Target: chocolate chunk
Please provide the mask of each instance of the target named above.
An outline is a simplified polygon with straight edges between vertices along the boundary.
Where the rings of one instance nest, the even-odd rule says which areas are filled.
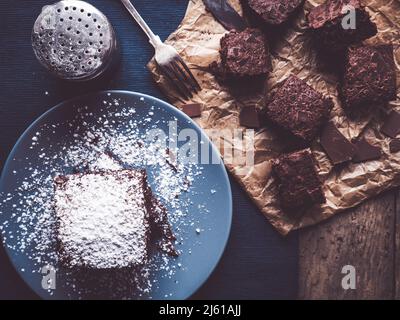
[[[395,139],[390,142],[389,147],[391,153],[396,153],[400,151],[400,139]]]
[[[254,106],[248,106],[250,107],[245,107],[241,109],[239,116],[239,119],[240,125],[248,128],[252,128],[255,129],[260,127],[259,115],[256,107]]]
[[[387,102],[396,98],[396,76],[392,45],[380,45],[378,46],[359,46],[349,48],[346,54],[346,60],[344,72],[339,90],[339,94],[344,108],[349,110],[354,109],[366,108],[371,105],[379,105],[386,104]]]
[[[313,157],[310,149],[305,149],[281,156],[273,163],[273,169],[279,184],[278,188],[279,192],[281,207],[286,210],[309,207],[314,204],[323,203],[326,201],[321,188],[321,183],[315,170]]]
[[[318,134],[322,126],[328,118],[333,105],[331,99],[325,97],[320,93],[315,90],[302,80],[292,75],[281,84],[266,107],[266,114],[268,119],[286,131],[306,142],[311,142]]]
[[[353,162],[357,163],[372,160],[376,160],[380,158],[382,153],[381,152],[381,148],[379,147],[374,146],[368,143],[365,139],[361,139],[354,144],[356,151],[353,157]]]
[[[279,25],[287,21],[302,4],[303,4],[304,0],[241,0],[242,4],[247,8],[251,10],[251,12],[262,19],[265,24],[269,25]]]
[[[320,142],[323,148],[334,165],[336,165],[348,161],[352,159],[356,151],[355,146],[348,140],[343,136],[333,123],[329,122],[323,130],[321,135]]]
[[[369,15],[363,6],[361,5],[359,0],[329,0],[311,10],[307,17],[309,27],[313,35],[315,42],[319,48],[327,52],[343,52],[349,45],[354,44],[373,36],[377,33],[377,27],[370,19]],[[345,17],[348,13],[348,11],[343,9],[352,6],[355,10],[355,28],[345,28],[342,26],[342,22],[346,22]]]
[[[400,113],[394,110],[392,110],[388,116],[387,116],[383,125],[380,130],[383,133],[388,136],[392,138],[396,138],[396,137],[400,132]]]
[[[233,29],[238,30],[242,30],[246,28],[246,24],[244,20],[232,7],[227,0],[218,1],[212,0],[202,0],[207,8],[213,15],[228,31]]]
[[[187,115],[192,118],[201,116],[202,111],[202,107],[201,104],[195,103],[193,104],[186,104],[182,106],[182,111]]]
[[[239,79],[251,77],[264,76],[271,70],[271,65],[268,44],[264,35],[260,30],[248,28],[240,32],[232,31],[225,35],[220,41],[221,47],[220,52],[221,60],[221,64],[211,63],[210,68],[213,73],[217,73],[220,78],[233,79]]]

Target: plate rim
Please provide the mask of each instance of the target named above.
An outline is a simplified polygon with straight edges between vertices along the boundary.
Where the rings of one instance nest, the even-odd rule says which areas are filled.
[[[218,149],[212,142],[204,131],[195,121],[173,105],[159,98],[146,94],[134,91],[124,90],[100,90],[73,97],[60,102],[49,109],[32,121],[19,137],[16,141],[5,161],[0,176],[0,191],[3,187],[5,177],[5,173],[9,172],[9,168],[14,158],[19,145],[36,126],[41,121],[47,116],[56,111],[64,105],[73,103],[78,100],[93,96],[105,94],[123,94],[152,100],[174,110],[193,125],[211,142],[210,145],[213,151],[217,153],[221,158],[221,163],[219,165],[222,169],[225,180],[228,190],[229,198],[227,198],[229,215],[228,224],[225,228],[227,235],[215,262],[210,269],[204,280],[199,282],[182,300],[188,299],[196,293],[208,280],[220,262],[225,251],[231,234],[233,214],[233,205],[232,190],[228,173],[225,165]],[[22,276],[20,270],[16,267],[8,249],[3,240],[3,235],[0,234],[3,243],[2,245],[7,256],[17,274],[28,287],[41,299],[45,299],[47,298],[40,294],[28,284]]]

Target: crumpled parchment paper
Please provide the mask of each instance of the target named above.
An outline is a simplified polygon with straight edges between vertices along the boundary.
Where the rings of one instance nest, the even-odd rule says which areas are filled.
[[[291,73],[295,74],[317,90],[333,98],[335,105],[330,117],[341,131],[349,140],[363,135],[369,142],[382,148],[383,154],[380,160],[348,165],[334,168],[317,142],[311,148],[317,160],[317,171],[324,182],[323,188],[327,200],[325,204],[311,208],[299,219],[286,214],[280,209],[276,183],[271,172],[271,160],[281,153],[284,144],[273,130],[267,127],[257,131],[254,140],[254,165],[250,169],[241,161],[232,161],[224,157],[225,164],[232,175],[236,178],[269,221],[282,234],[286,234],[293,230],[318,223],[344,210],[355,206],[387,189],[400,185],[400,153],[394,154],[389,153],[389,139],[379,132],[384,113],[393,108],[400,110],[399,91],[397,101],[392,102],[383,111],[378,108],[366,117],[351,121],[344,115],[337,97],[337,79],[331,74],[321,71],[317,63],[317,57],[306,31],[305,13],[324,0],[306,1],[303,10],[293,22],[288,31],[280,35],[281,40],[272,50],[272,62],[273,70],[269,76],[265,90],[269,92],[274,89],[279,82],[287,78]],[[227,32],[204,7],[202,0],[191,0],[189,4],[185,17],[176,31],[170,35],[166,42],[173,45],[185,60],[200,83],[203,90],[190,101],[203,104],[202,117],[194,120],[209,133],[211,129],[235,129],[240,128],[238,116],[241,108],[246,105],[256,105],[259,109],[264,107],[265,93],[260,91],[244,97],[234,97],[226,87],[220,85],[210,73],[204,71],[211,62],[219,60],[220,39]],[[371,0],[364,2],[371,17],[378,27],[378,35],[365,42],[372,43],[392,42],[394,46],[395,58],[397,69],[397,78],[400,79],[400,0]],[[180,108],[183,103],[174,95],[174,91],[160,74],[153,59],[148,66],[158,84],[172,104]],[[226,136],[224,142],[232,145],[235,151],[247,151],[248,143],[236,144]],[[231,0],[230,4],[241,13],[240,0]]]

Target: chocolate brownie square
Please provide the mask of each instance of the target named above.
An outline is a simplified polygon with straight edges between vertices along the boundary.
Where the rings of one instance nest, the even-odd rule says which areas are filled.
[[[387,102],[396,98],[396,80],[395,65],[393,55],[393,49],[392,45],[379,45],[377,46],[361,46],[351,47],[347,50],[346,57],[345,67],[339,91],[340,97],[344,108],[348,110],[353,109],[357,109],[360,107],[366,107],[375,104],[386,104]]]
[[[262,21],[268,25],[279,25],[287,21],[294,12],[303,4],[304,0],[241,0],[242,4],[251,11],[251,13],[258,17],[262,19]]]
[[[219,68],[219,73],[223,75],[224,78],[236,79],[260,76],[266,75],[271,69],[270,58],[268,44],[264,35],[260,30],[247,28],[242,32],[232,31],[225,35],[220,41],[221,47],[220,51],[221,61]]]
[[[326,98],[320,93],[315,90],[304,81],[293,75],[292,75],[283,82],[274,94],[266,107],[266,114],[268,119],[283,129],[306,142],[311,142],[318,134],[322,126],[328,118],[333,105],[331,98]]]
[[[277,179],[281,206],[284,209],[293,209],[306,208],[315,204],[324,203],[326,200],[321,187],[321,182],[318,177],[314,167],[314,159],[310,149],[305,149],[281,156],[273,163],[273,169]]]
[[[142,265],[147,261],[149,230],[149,215],[146,205],[146,170],[120,170],[118,171],[106,171],[95,173],[80,173],[63,176],[59,176],[54,179],[55,191],[54,202],[58,228],[58,252],[60,263],[64,266],[70,268],[82,268],[107,270],[119,268],[133,267]]]
[[[329,0],[311,10],[307,17],[309,26],[315,38],[317,44],[323,49],[336,52],[342,52],[348,46],[374,36],[377,32],[377,26],[371,21],[368,13],[358,0]],[[354,8],[355,18],[355,29],[349,22],[348,16],[349,12],[347,8]]]

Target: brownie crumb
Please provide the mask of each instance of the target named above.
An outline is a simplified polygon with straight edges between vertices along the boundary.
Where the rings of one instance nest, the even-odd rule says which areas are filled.
[[[306,208],[315,204],[320,204],[325,202],[326,200],[321,187],[321,182],[318,177],[314,165],[314,159],[310,149],[305,149],[281,156],[273,163],[273,169],[277,179],[281,206],[283,209],[288,210]]]

